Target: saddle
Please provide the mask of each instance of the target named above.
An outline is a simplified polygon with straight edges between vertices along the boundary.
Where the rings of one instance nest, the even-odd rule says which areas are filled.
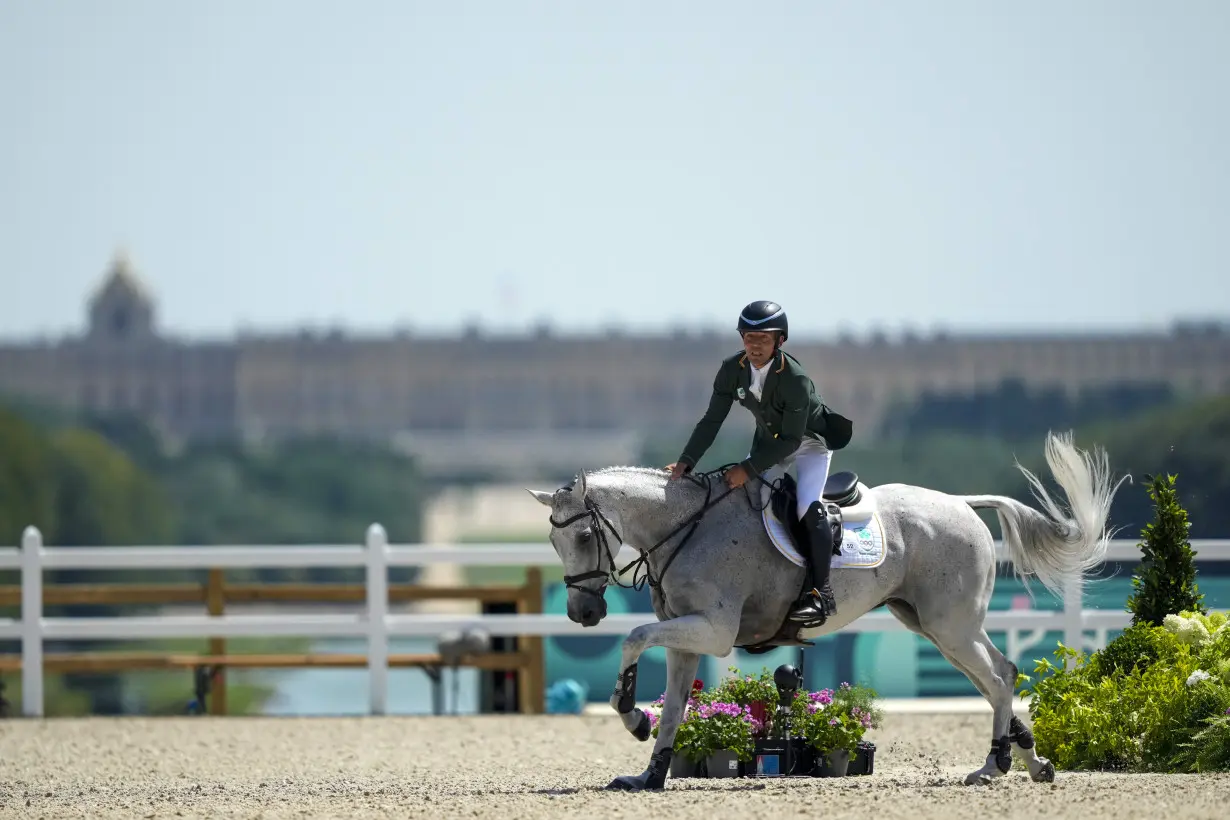
[[[843,509],[857,505],[862,499],[858,475],[852,471],[842,471],[830,475],[826,481],[821,497],[826,519],[833,532],[833,552],[835,556],[840,554],[844,534],[843,519]],[[797,481],[787,472],[770,492],[771,509],[780,522],[787,523],[792,540],[801,546],[808,542],[802,519],[797,515]],[[770,651],[780,646],[811,646],[815,642],[799,640],[797,634],[799,627],[786,620],[773,637],[760,643],[738,647],[749,654],[759,654]],[[810,551],[801,548],[800,553],[806,556]]]
[[[843,524],[842,507],[851,506],[860,500],[861,493],[858,487],[858,478],[855,473],[847,471],[831,475],[826,482],[821,498],[826,517],[833,534],[833,555],[840,555],[844,531]],[[778,520],[788,525],[791,538],[801,547],[808,542],[803,521],[797,516],[797,484],[793,476],[786,472],[780,480],[780,484],[771,491],[770,502],[772,510]]]

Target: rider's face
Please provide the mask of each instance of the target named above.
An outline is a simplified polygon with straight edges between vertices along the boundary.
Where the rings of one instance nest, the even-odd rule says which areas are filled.
[[[771,357],[774,351],[777,331],[747,331],[742,334],[744,347],[752,364],[757,367],[763,366]]]

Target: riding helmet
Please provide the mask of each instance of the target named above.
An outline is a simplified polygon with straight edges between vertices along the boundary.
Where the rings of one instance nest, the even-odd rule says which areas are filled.
[[[763,331],[776,330],[781,333],[781,340],[785,341],[788,336],[788,323],[787,316],[783,308],[775,302],[764,300],[759,300],[751,303],[744,307],[740,315],[737,328],[740,333],[748,331]]]

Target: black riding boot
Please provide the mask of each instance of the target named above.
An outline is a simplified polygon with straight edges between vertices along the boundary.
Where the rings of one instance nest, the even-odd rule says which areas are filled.
[[[834,544],[832,531],[821,502],[815,501],[806,511],[803,521],[808,540],[809,554],[808,570],[812,589],[794,605],[788,617],[789,621],[801,623],[808,628],[822,625],[836,610],[835,600],[829,581]]]

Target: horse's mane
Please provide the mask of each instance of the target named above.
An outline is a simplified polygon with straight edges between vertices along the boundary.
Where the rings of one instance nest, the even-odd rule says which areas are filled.
[[[586,476],[592,476],[605,475],[613,473],[629,473],[651,475],[661,477],[665,477],[666,473],[663,469],[640,466],[633,466],[615,465],[601,468],[596,470],[586,471]]]

